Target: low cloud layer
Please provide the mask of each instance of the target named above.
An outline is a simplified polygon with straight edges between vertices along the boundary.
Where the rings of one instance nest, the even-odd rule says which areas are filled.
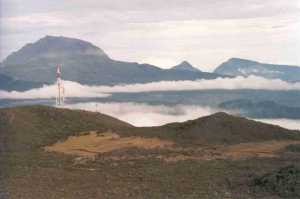
[[[209,80],[200,80],[192,81],[188,80],[184,81],[167,81],[155,82],[143,84],[119,85],[110,87],[108,86],[98,86],[99,91],[107,93],[122,92],[139,92],[162,91],[171,91],[194,90],[198,90],[221,89],[227,90],[242,89],[246,89],[269,90],[300,90],[300,83],[289,83],[278,79],[274,80],[266,79],[261,77],[253,76],[247,77],[225,78],[220,78]]]
[[[219,89],[229,90],[240,89],[272,90],[300,90],[300,83],[290,83],[280,80],[272,80],[254,76],[248,77],[224,78],[219,78],[211,80],[181,81],[165,81],[140,84],[119,85],[113,86],[92,86],[82,85],[78,83],[69,81],[64,81],[66,93],[65,96],[68,97],[106,97],[113,93],[136,93],[140,92],[163,91],[179,91]],[[24,92],[10,91],[12,92],[4,91],[0,91],[0,99],[41,99],[54,98],[57,92],[56,85],[52,85],[48,86],[45,86],[41,88],[29,90]]]
[[[87,103],[80,103],[64,106],[67,108],[73,109],[77,109],[100,112],[112,116],[136,126],[157,126],[169,123],[176,122],[181,122],[213,114],[221,110],[212,109],[208,107],[195,106],[179,105],[173,106],[155,105],[151,105],[140,103],[102,103],[91,102]]]
[[[73,109],[77,109],[100,112],[117,118],[139,127],[144,126],[156,126],[163,125],[168,123],[177,122],[181,122],[194,119],[205,116],[210,115],[217,112],[224,111],[224,110],[213,109],[208,107],[185,105],[168,106],[160,105],[151,105],[140,103],[102,103],[90,102],[88,103],[80,103],[64,106],[67,108]],[[281,126],[285,128],[292,129],[296,129],[300,130],[300,120],[280,119],[260,119],[256,121],[262,122]]]
[[[57,85],[44,85],[43,87],[29,90],[23,92],[15,91],[6,91],[0,90],[0,99],[46,99],[55,98],[57,94]],[[88,98],[93,97],[106,97],[110,95],[108,94],[100,93],[95,87],[91,87],[82,85],[78,83],[69,81],[64,81],[65,92],[65,96],[68,97],[84,97]]]

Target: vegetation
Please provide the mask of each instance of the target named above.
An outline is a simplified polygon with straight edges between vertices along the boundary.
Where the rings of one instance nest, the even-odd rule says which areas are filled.
[[[62,140],[72,135],[76,135],[82,131],[97,130],[103,131],[111,129],[117,129],[123,127],[130,127],[131,125],[106,115],[84,111],[74,111],[66,109],[59,109],[43,106],[31,106],[29,107],[7,108],[0,110],[0,151],[31,151],[47,145],[52,144],[60,140]]]
[[[299,198],[300,196],[300,168],[298,167],[293,166],[290,166],[282,168],[280,170],[269,173],[261,177],[254,180],[254,186],[256,186],[256,188],[261,188],[270,192],[276,193],[277,194],[282,197],[293,198]]]
[[[212,147],[220,145],[230,145],[245,142],[259,142],[271,140],[297,140],[299,133],[273,126],[251,121],[221,113],[191,121],[169,124],[161,127],[137,128],[118,120],[105,115],[90,112],[59,109],[42,106],[12,108],[0,109],[0,197],[32,199],[39,198],[53,199],[60,198],[107,198],[111,199],[152,198],[189,198],[219,199],[228,198],[290,198],[298,195],[300,158],[298,154],[293,152],[278,154],[278,157],[268,158],[233,159],[227,158],[206,160],[198,159],[180,159],[169,162],[156,157],[176,155],[180,156],[191,156],[199,154],[198,148]],[[44,152],[43,147],[65,139],[71,135],[77,135],[90,130],[97,130],[101,132],[110,130],[124,137],[129,136],[154,137],[171,140],[176,143],[178,150],[164,149],[154,149],[150,150],[136,148],[122,149],[100,154],[93,160],[86,161],[82,164],[77,164],[78,157],[56,153]]]
[[[257,122],[243,118],[229,115],[225,113],[218,113],[205,117],[180,123],[172,123],[160,127],[140,128],[130,129],[130,134],[149,136],[153,136],[160,137],[164,139],[172,139],[179,143],[183,144],[184,143],[189,145],[194,144],[202,144],[206,145],[215,144],[236,144],[246,142],[258,142],[271,140],[300,139],[300,135],[298,131],[292,131],[280,127]]]
[[[293,152],[299,152],[300,154],[300,144],[292,144],[288,146],[287,145],[287,150]]]

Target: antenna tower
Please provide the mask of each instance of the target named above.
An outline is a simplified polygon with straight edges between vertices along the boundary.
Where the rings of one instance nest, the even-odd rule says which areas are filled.
[[[57,85],[57,90],[58,88],[56,99],[56,105],[59,106],[63,105],[64,103],[64,99],[65,101],[64,97],[65,91],[62,79],[61,78],[61,66],[59,65],[58,64],[56,73],[57,83],[56,81]]]

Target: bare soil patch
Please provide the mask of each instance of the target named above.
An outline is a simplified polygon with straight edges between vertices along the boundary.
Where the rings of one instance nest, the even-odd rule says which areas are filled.
[[[108,152],[125,148],[138,147],[136,148],[148,149],[161,148],[173,145],[174,143],[170,141],[163,140],[156,138],[129,137],[121,137],[117,134],[108,132],[109,133],[104,133],[98,134],[95,132],[90,132],[89,134],[78,136],[73,136],[69,137],[66,141],[57,143],[51,146],[44,147],[47,152],[59,152],[67,154],[75,155],[93,158],[98,154]]]
[[[239,159],[253,157],[277,157],[280,153],[280,151],[283,151],[288,145],[300,143],[300,141],[293,141],[290,140],[286,141],[272,141],[253,143],[243,143],[226,147],[223,149],[225,155],[233,159]]]
[[[47,152],[57,152],[66,154],[79,156],[77,162],[83,164],[87,161],[94,160],[97,155],[122,149],[136,148],[149,150],[154,149],[164,149],[168,153],[155,153],[148,155],[142,153],[135,154],[125,153],[108,155],[103,159],[112,160],[132,160],[153,158],[160,159],[167,162],[174,162],[186,160],[204,160],[227,159],[245,159],[255,157],[262,157],[267,158],[278,157],[285,149],[288,145],[300,143],[300,141],[287,140],[283,141],[277,141],[277,140],[262,142],[253,142],[237,144],[227,146],[217,145],[203,148],[199,147],[186,148],[177,146],[171,141],[164,140],[157,138],[146,138],[133,136],[129,137],[120,137],[118,134],[109,132],[98,134],[93,131],[80,136],[72,136],[63,142],[59,142],[51,146],[44,147]]]

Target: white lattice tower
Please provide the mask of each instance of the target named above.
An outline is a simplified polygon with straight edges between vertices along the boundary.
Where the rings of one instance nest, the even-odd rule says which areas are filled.
[[[57,81],[57,90],[58,88],[57,92],[56,101],[56,105],[59,106],[64,104],[64,97],[65,91],[62,79],[61,78],[61,68],[59,64],[57,67],[56,75]]]

